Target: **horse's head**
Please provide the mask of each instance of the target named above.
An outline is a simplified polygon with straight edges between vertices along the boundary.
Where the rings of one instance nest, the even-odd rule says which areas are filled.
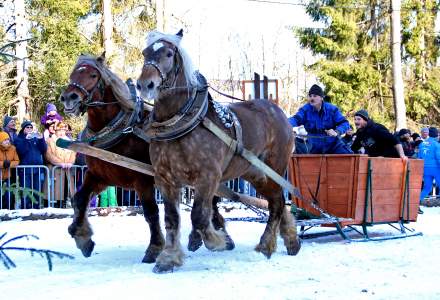
[[[88,103],[101,100],[104,95],[104,90],[105,86],[100,72],[94,64],[88,63],[80,57],[75,67],[70,76],[70,82],[68,86],[60,96],[60,100],[64,106],[65,113],[72,115],[78,115],[86,110]],[[96,59],[96,64],[102,64],[104,60],[104,56],[103,55]]]
[[[168,35],[154,31],[149,34],[147,40],[147,47],[143,50],[144,62],[141,74],[137,81],[137,88],[140,92],[142,98],[150,100],[157,100],[161,91],[177,87],[176,84],[182,84],[182,87],[189,88],[197,82],[194,75],[193,67],[185,51],[179,45],[183,35],[182,29],[175,35]]]

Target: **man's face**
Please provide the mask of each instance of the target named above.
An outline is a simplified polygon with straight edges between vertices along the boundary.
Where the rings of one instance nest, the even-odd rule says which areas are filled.
[[[317,110],[319,110],[320,109],[322,105],[323,99],[322,97],[318,95],[310,94],[308,98],[309,99],[309,103]]]
[[[428,138],[429,134],[429,132],[427,131],[422,131],[421,133],[421,137],[424,139]]]
[[[7,127],[13,129],[17,128],[16,127],[16,123],[14,119],[13,119],[8,123]]]
[[[359,116],[355,116],[354,119],[354,123],[357,130],[361,129],[365,127],[366,127],[367,123],[367,121],[363,119],[363,118]]]

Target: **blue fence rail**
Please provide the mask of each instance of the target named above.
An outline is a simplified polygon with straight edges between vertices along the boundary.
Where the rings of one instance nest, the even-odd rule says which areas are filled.
[[[35,209],[51,207],[58,208],[62,208],[71,207],[71,201],[75,193],[80,187],[84,178],[87,166],[74,165],[69,169],[64,169],[58,166],[32,165],[25,166],[20,165],[15,168],[10,168],[10,176],[5,179],[0,171],[0,179],[2,183],[0,187],[1,195],[0,209]],[[114,193],[117,206],[140,206],[140,201],[137,193],[133,190],[125,189],[120,187],[116,187],[110,192]],[[258,196],[251,184],[240,178],[228,181],[227,186],[237,192],[247,194],[251,196]],[[188,204],[192,203],[194,196],[193,191],[189,188],[184,188],[181,193],[182,197],[182,202]],[[99,195],[92,197],[91,206],[100,206]],[[158,203],[162,203],[162,198],[158,190],[155,190],[155,198]]]

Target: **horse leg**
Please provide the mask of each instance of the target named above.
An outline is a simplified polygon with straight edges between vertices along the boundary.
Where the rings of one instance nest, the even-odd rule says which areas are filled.
[[[87,208],[89,204],[91,194],[97,188],[96,183],[96,179],[92,179],[92,177],[87,171],[85,177],[83,184],[80,189],[76,192],[73,198],[73,202],[74,214],[72,224],[68,226],[68,231],[70,235],[74,238],[77,248],[81,250],[82,254],[86,257],[90,257],[95,245],[91,238],[93,234],[90,224],[87,217]]]
[[[194,204],[191,213],[191,218],[194,230],[200,234],[206,247],[211,250],[216,251],[228,249],[232,249],[234,247],[227,240],[225,231],[215,229],[212,222],[213,212],[213,205],[212,200],[206,200],[209,199],[213,199],[214,191],[211,182],[206,184],[200,184],[196,186]]]
[[[231,250],[235,248],[235,245],[232,239],[226,230],[224,218],[220,213],[217,205],[219,201],[220,203],[221,198],[217,196],[214,196],[212,205],[213,209],[212,222],[215,230],[221,230],[226,234],[227,246],[226,250]],[[188,250],[195,251],[199,249],[203,243],[202,237],[198,231],[193,227],[193,228],[189,236],[188,246]]]
[[[280,225],[280,234],[284,241],[284,245],[286,246],[288,256],[289,255],[296,255],[299,251],[301,247],[301,242],[297,234],[296,222],[294,217],[290,211],[285,207],[283,213]]]
[[[138,193],[141,197],[141,201],[144,217],[149,226],[150,232],[150,242],[145,252],[145,254],[142,260],[143,263],[151,263],[155,262],[157,257],[164,248],[165,241],[160,227],[159,212],[158,206],[154,198],[154,187],[152,179],[151,182],[143,182],[144,187],[140,191],[138,188]]]
[[[268,201],[269,214],[269,218],[264,232],[260,239],[259,244],[255,248],[256,251],[264,254],[268,258],[270,258],[272,254],[276,249],[276,240],[277,234],[283,213],[284,207],[284,200],[281,188],[277,184],[270,180],[266,181],[266,183],[264,179],[254,182],[252,182],[257,191],[264,196],[265,196]]]
[[[165,188],[164,186],[159,184],[156,179],[156,183],[160,187],[160,191],[164,199],[165,219],[166,236],[165,243],[165,247],[156,259],[156,263],[153,269],[153,273],[165,273],[172,272],[175,266],[181,266],[183,263],[184,253],[180,243],[180,223],[179,206],[180,196],[179,189],[170,187]]]

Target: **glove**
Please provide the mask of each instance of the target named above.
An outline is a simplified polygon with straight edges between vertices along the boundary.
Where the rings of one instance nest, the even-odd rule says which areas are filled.
[[[5,169],[10,167],[10,163],[11,164],[9,160],[4,160],[3,164],[3,168],[5,168]]]

